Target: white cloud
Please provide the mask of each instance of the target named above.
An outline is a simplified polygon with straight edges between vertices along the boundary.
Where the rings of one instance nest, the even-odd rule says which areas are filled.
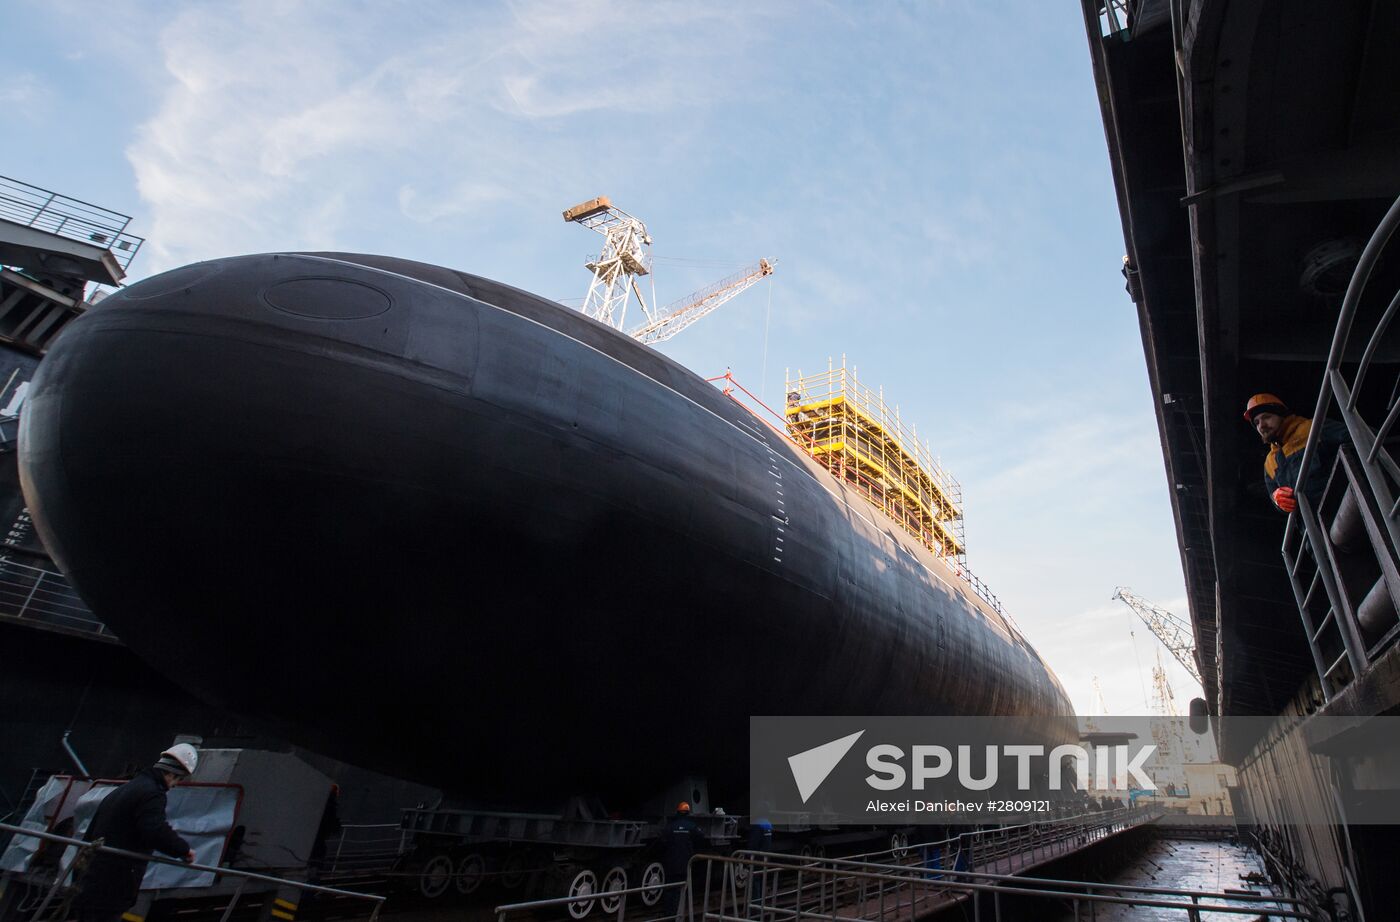
[[[169,77],[154,115],[140,126],[127,152],[142,196],[151,208],[150,246],[144,268],[156,271],[197,258],[334,241],[354,222],[394,206],[414,222],[432,222],[476,212],[486,204],[553,199],[553,185],[590,189],[588,163],[604,158],[612,174],[626,173],[626,163],[646,164],[649,152],[629,141],[624,118],[680,110],[697,111],[723,97],[732,77],[719,62],[749,39],[731,34],[733,12],[697,4],[663,2],[636,6],[581,0],[569,3],[516,2],[501,10],[425,5],[406,18],[402,7],[291,5],[253,1],[183,8],[159,33],[159,56]],[[310,215],[325,223],[308,228]]]
[[[450,217],[475,213],[485,205],[505,199],[508,195],[507,190],[501,186],[489,183],[466,180],[457,183],[448,190],[434,194],[424,194],[410,184],[400,187],[397,199],[401,212],[412,220],[427,223]]]

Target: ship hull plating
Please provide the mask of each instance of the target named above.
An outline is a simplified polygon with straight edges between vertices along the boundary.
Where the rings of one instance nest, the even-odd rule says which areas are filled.
[[[111,297],[68,329],[40,366],[21,425],[21,471],[26,495],[45,543],[89,604],[142,657],[193,692],[307,746],[398,775],[503,797],[535,790],[631,792],[696,770],[741,785],[750,714],[979,714],[1040,718],[1072,713],[1061,687],[1030,647],[941,564],[803,454],[704,382],[665,357],[556,304],[485,280],[403,260],[338,254],[278,254],[205,262],[141,282]]]

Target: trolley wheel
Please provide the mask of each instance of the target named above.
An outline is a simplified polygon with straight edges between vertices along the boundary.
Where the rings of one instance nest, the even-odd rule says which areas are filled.
[[[645,866],[641,874],[639,885],[642,889],[640,896],[642,903],[648,907],[654,907],[660,902],[663,895],[662,888],[667,881],[664,866],[659,862],[654,861]]]
[[[525,883],[529,868],[526,853],[518,850],[508,853],[503,863],[500,880],[501,885],[506,889],[511,890],[517,889]]]
[[[890,849],[892,857],[899,859],[907,857],[909,853],[909,837],[907,833],[892,833],[890,841]]]
[[[569,886],[567,896],[572,897],[589,897],[598,892],[598,879],[596,873],[589,869],[580,869],[573,877]],[[591,912],[595,904],[595,899],[567,903],[568,914],[575,919],[583,919]]]
[[[432,899],[440,898],[452,884],[453,876],[453,864],[449,856],[438,854],[429,859],[423,866],[419,873],[418,882],[419,891],[425,897]]]
[[[618,866],[614,866],[605,873],[602,881],[601,890],[604,894],[608,894],[627,889],[628,885],[628,876],[625,868]],[[622,896],[607,895],[600,898],[599,903],[601,910],[607,914],[613,914],[617,912],[623,900]]]
[[[457,863],[454,881],[458,892],[463,895],[468,895],[478,890],[486,877],[486,862],[484,856],[477,852],[472,852],[464,855]]]
[[[802,858],[812,858],[815,854],[815,848],[809,843],[805,843],[799,848],[798,856]]]

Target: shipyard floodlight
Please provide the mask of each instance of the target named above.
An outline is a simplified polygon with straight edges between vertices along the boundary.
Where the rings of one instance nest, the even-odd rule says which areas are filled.
[[[620,330],[625,329],[626,311],[634,293],[645,319],[627,334],[648,345],[665,341],[729,301],[774,271],[775,260],[763,259],[733,275],[714,283],[662,308],[648,305],[636,281],[637,277],[651,274],[651,239],[643,222],[613,206],[608,196],[599,196],[563,211],[564,220],[596,231],[604,236],[604,247],[599,255],[589,257],[585,265],[593,276],[582,310],[585,315]]]
[[[1190,624],[1169,611],[1159,607],[1134,593],[1128,587],[1117,587],[1112,599],[1122,601],[1129,606],[1196,681],[1204,687],[1200,671],[1195,662],[1195,649],[1193,632]]]

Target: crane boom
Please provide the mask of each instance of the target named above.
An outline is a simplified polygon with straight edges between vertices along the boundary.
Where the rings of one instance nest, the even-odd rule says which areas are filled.
[[[1128,587],[1117,587],[1112,599],[1122,601],[1129,606],[1198,683],[1203,685],[1201,673],[1195,661],[1195,644],[1191,625],[1168,610],[1159,607],[1134,593]]]
[[[651,273],[651,237],[643,221],[614,206],[608,196],[598,196],[563,211],[563,219],[599,233],[604,239],[603,249],[598,255],[589,257],[584,265],[593,276],[582,309],[584,315],[623,331],[631,295],[635,296],[646,319],[627,334],[645,344],[655,344],[668,339],[733,298],[773,271],[775,260],[761,259],[758,263],[663,308],[649,307],[636,279]]]
[[[653,344],[668,339],[716,309],[774,271],[775,261],[760,259],[758,263],[702,289],[661,309],[654,318],[630,331],[629,335],[646,344]]]

